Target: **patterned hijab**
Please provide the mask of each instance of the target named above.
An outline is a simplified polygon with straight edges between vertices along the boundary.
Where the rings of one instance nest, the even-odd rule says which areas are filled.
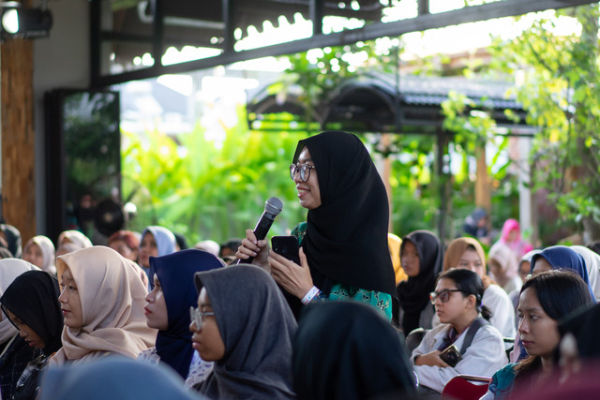
[[[56,364],[62,364],[68,361],[74,361],[100,353],[114,353],[133,358],[137,357],[139,353],[155,343],[157,331],[147,327],[143,309],[147,290],[137,270],[131,261],[124,258],[111,248],[100,246],[94,246],[57,257],[57,267],[59,282],[68,267],[77,286],[81,302],[83,325],[79,330],[65,325],[62,334],[63,346],[50,361]]]

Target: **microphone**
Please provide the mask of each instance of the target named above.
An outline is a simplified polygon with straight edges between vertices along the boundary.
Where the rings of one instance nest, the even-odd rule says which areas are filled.
[[[283,206],[282,202],[279,198],[275,197],[271,197],[265,202],[265,206],[264,211],[261,216],[254,229],[254,234],[257,240],[263,240],[270,228],[275,218],[282,210]],[[236,264],[242,263],[251,263],[253,260],[253,256],[245,260],[239,259]]]

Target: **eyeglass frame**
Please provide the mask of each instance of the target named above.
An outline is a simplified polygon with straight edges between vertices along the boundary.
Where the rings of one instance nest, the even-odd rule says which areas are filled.
[[[194,322],[196,326],[196,329],[201,329],[204,323],[204,318],[207,316],[215,316],[215,313],[212,311],[200,311],[198,307],[190,306],[190,322]]]
[[[293,181],[297,172],[299,173],[300,179],[303,182],[307,182],[310,177],[310,170],[315,169],[317,168],[314,165],[294,163],[291,163],[289,169],[290,167],[290,176]]]
[[[438,298],[440,298],[440,302],[443,303],[447,303],[450,299],[450,294],[454,292],[460,292],[464,293],[464,290],[458,289],[444,289],[439,292],[430,292],[430,301],[434,306],[437,299]],[[440,296],[446,295],[445,294],[449,295],[448,296],[444,301]]]

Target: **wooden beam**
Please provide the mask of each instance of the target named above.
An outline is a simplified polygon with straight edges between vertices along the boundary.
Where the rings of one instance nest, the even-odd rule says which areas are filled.
[[[107,86],[132,80],[145,79],[165,74],[183,73],[253,59],[270,56],[278,56],[302,52],[315,48],[322,48],[332,46],[340,46],[387,36],[394,37],[400,36],[406,33],[426,30],[460,24],[518,15],[550,9],[558,9],[599,2],[596,0],[504,0],[475,6],[470,6],[455,10],[440,13],[420,15],[416,17],[402,20],[384,23],[380,22],[367,25],[360,29],[346,30],[337,33],[314,35],[309,38],[238,52],[228,51],[230,46],[225,45],[223,54],[213,57],[166,66],[155,67],[113,75],[101,76],[94,86]],[[224,4],[235,0],[223,0]]]
[[[7,223],[16,226],[20,231],[24,242],[36,234],[35,202],[34,166],[35,158],[35,137],[33,123],[33,45],[31,40],[13,39],[6,41],[0,45],[1,83],[1,97],[0,101],[1,123],[2,207],[3,216]]]

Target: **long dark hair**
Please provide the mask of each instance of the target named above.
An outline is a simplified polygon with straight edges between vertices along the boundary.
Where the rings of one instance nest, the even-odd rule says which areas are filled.
[[[570,271],[566,270],[550,270],[534,276],[525,282],[521,289],[521,294],[527,289],[533,289],[542,308],[547,315],[554,320],[558,321],[565,318],[566,316],[582,307],[588,307],[596,302],[592,297],[588,287],[581,277]],[[539,371],[542,365],[540,356],[530,356],[515,366],[516,377],[515,382],[520,381]]]
[[[482,299],[484,292],[484,286],[481,278],[474,272],[470,270],[459,268],[461,269],[456,269],[451,269],[443,273],[439,276],[438,281],[441,279],[450,279],[455,283],[458,290],[460,290],[464,297],[471,295],[474,295],[476,299],[476,310],[481,313],[483,318],[487,320],[491,319],[492,313],[486,306],[482,305]]]

